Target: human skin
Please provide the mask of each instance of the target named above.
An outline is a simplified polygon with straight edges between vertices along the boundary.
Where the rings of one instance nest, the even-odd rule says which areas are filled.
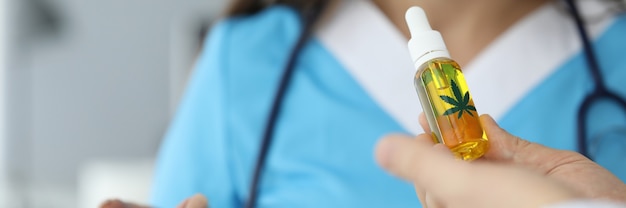
[[[208,201],[206,197],[200,194],[196,194],[196,195],[190,197],[181,202],[177,207],[178,208],[209,208],[209,206]],[[101,206],[100,204],[100,208],[150,208],[150,206],[140,205],[132,203],[126,202],[120,200],[114,199],[115,200],[111,200],[105,201]]]
[[[389,172],[414,184],[418,196],[424,207],[531,207],[537,207],[575,199],[591,199],[616,201],[626,203],[626,185],[610,172],[583,156],[575,152],[552,149],[538,144],[532,143],[510,134],[498,126],[490,116],[483,115],[480,120],[490,141],[491,148],[482,159],[471,162],[467,162],[455,159],[447,148],[441,144],[434,144],[429,133],[422,134],[415,137],[400,135],[390,135],[383,138],[377,146],[375,154],[378,163]],[[429,132],[428,126],[422,114],[420,121],[424,129]]]
[[[373,0],[372,2],[378,7],[385,16],[395,27],[399,31],[408,39],[410,36],[408,28],[405,21],[405,12],[412,6],[420,6],[425,10],[432,28],[438,31],[442,34],[448,50],[456,62],[463,66],[468,65],[477,55],[510,27],[526,16],[551,0],[455,0],[397,0],[393,1],[387,0]]]

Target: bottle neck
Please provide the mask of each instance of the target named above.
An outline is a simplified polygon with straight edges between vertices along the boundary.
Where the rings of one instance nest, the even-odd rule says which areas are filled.
[[[429,51],[425,53],[416,59],[414,61],[414,65],[416,70],[422,65],[427,62],[433,59],[438,58],[446,58],[450,59],[451,58],[449,52],[446,50],[432,50],[434,51]]]

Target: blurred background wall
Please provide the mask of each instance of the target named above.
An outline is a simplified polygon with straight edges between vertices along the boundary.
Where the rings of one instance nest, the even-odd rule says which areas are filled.
[[[8,201],[8,184],[6,158],[7,154],[6,147],[5,142],[6,144],[6,121],[5,123],[6,115],[5,99],[6,95],[5,77],[6,67],[6,45],[7,41],[6,32],[7,27],[6,26],[6,7],[7,9],[6,1],[0,0],[0,207],[5,207],[9,204],[3,203]]]
[[[120,197],[145,203],[149,187],[152,163],[163,134],[178,102],[199,47],[203,31],[218,18],[227,0],[0,0],[2,12],[2,45],[6,45],[0,53],[0,175],[0,207],[92,207],[105,197]]]

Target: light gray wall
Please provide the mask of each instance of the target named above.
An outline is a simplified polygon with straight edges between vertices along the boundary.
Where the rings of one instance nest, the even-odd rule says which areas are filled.
[[[6,1],[0,0],[0,207],[8,207],[9,205],[7,202],[9,197],[7,184],[8,182],[7,173],[5,170],[7,169],[6,160],[7,160],[6,153],[6,133],[5,124],[6,118],[5,107],[6,95],[5,91],[6,87],[5,88],[6,80],[5,82],[6,62],[6,56],[7,52],[6,47],[7,40],[6,33],[7,30],[6,25],[6,14],[7,8]]]
[[[17,31],[11,36],[15,42],[10,48],[14,53],[10,58],[8,107],[10,111],[9,152],[12,179],[23,194],[22,205],[26,207],[37,207],[41,204],[56,202],[29,202],[42,194],[56,192],[67,192],[62,197],[71,198],[76,185],[77,168],[90,159],[128,159],[153,157],[183,88],[197,44],[196,35],[200,25],[217,16],[225,0],[66,0],[46,1],[60,17],[60,30],[47,31],[33,30],[29,25],[37,19],[26,0],[12,0],[15,11],[12,15],[12,27]]]

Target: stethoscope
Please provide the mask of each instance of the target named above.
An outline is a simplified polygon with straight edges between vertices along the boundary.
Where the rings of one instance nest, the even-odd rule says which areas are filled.
[[[289,56],[288,60],[281,76],[265,127],[249,191],[248,199],[245,205],[246,208],[255,208],[258,197],[258,187],[260,184],[264,166],[272,141],[275,128],[284,98],[292,77],[298,57],[300,53],[311,36],[313,32],[315,24],[326,7],[328,0],[324,0],[302,12],[303,29],[298,39]],[[622,109],[626,112],[626,101],[615,93],[608,89],[602,77],[601,71],[585,25],[582,20],[582,16],[574,0],[564,0],[568,7],[570,13],[574,18],[583,48],[588,67],[587,68],[592,77],[595,86],[591,93],[584,98],[577,115],[577,151],[589,158],[593,159],[588,153],[588,146],[586,126],[586,121],[588,113],[592,105],[602,100],[609,100],[615,102]]]
[[[577,114],[577,148],[578,152],[591,159],[593,158],[589,153],[586,124],[588,113],[592,105],[602,100],[612,101],[616,104],[623,110],[626,112],[626,101],[618,95],[609,89],[607,87],[602,77],[601,71],[597,59],[596,54],[593,48],[587,31],[588,31],[582,20],[581,15],[577,6],[572,0],[565,0],[576,23],[577,28],[584,50],[585,57],[587,62],[589,72],[595,85],[591,93],[584,98]]]

